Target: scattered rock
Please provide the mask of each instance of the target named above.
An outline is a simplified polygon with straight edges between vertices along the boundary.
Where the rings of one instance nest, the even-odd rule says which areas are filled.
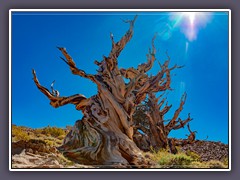
[[[30,139],[29,141],[21,140],[17,142],[12,142],[12,155],[19,154],[20,154],[25,148],[26,152],[37,154],[52,153],[57,153],[57,151],[55,147],[48,146],[43,140]]]
[[[43,156],[30,153],[23,150],[20,154],[16,154],[12,156],[12,168],[63,168],[63,166],[59,164],[59,163],[56,156],[51,158],[50,158],[47,156]]]
[[[80,165],[79,164],[67,165],[68,162],[63,160],[60,156],[57,155],[52,153],[52,154],[39,155],[28,152],[27,153],[25,149],[19,154],[12,155],[12,168],[93,168],[92,166]]]
[[[200,156],[200,160],[203,161],[207,161],[216,160],[220,161],[224,159],[224,158],[228,158],[229,149],[227,145],[220,142],[206,141],[202,141],[198,140],[191,144],[187,144],[180,148],[185,152],[190,151],[197,153]]]

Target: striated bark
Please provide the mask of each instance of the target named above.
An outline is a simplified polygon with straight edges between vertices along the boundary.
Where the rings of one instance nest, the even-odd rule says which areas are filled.
[[[163,98],[163,93],[158,99],[153,93],[149,93],[148,100],[145,105],[141,105],[137,110],[134,115],[135,123],[135,131],[140,130],[144,132],[149,142],[149,147],[144,146],[144,150],[152,148],[157,151],[162,148],[166,148],[169,147],[171,152],[175,154],[177,153],[177,149],[175,147],[176,142],[172,139],[169,139],[168,136],[171,130],[176,130],[182,128],[187,124],[188,129],[190,133],[186,142],[191,144],[195,139],[195,132],[191,131],[188,123],[192,120],[189,114],[187,119],[183,120],[179,117],[185,103],[187,95],[184,93],[181,100],[179,107],[175,112],[173,116],[170,120],[165,121],[164,115],[168,113],[172,106],[167,103],[165,98]],[[136,144],[139,144],[139,137],[135,139]],[[160,98],[162,100],[159,102]],[[165,104],[164,108],[162,106]],[[141,149],[143,147],[139,146]]]
[[[154,46],[155,35],[152,41],[152,46],[147,55],[147,62],[139,65],[137,68],[130,68],[126,69],[118,67],[118,58],[121,52],[133,36],[133,29],[137,16],[132,20],[123,21],[129,23],[130,27],[123,37],[116,43],[112,34],[110,36],[112,44],[112,48],[108,56],[104,56],[101,61],[94,61],[98,68],[97,73],[93,75],[85,72],[77,67],[74,61],[68,53],[65,48],[60,47],[58,48],[64,56],[62,59],[69,67],[73,74],[90,80],[97,85],[98,91],[96,95],[88,98],[80,94],[67,97],[63,97],[50,91],[39,83],[35,70],[32,71],[35,83],[38,89],[50,100],[50,104],[55,108],[69,104],[74,104],[77,110],[83,111],[83,119],[77,121],[72,129],[64,140],[63,144],[59,149],[65,156],[74,161],[88,165],[101,165],[109,167],[149,167],[151,163],[146,160],[142,154],[142,152],[133,141],[134,129],[133,115],[137,106],[145,99],[147,94],[151,94],[169,89],[171,80],[170,75],[170,71],[179,67],[176,66],[169,68],[169,59],[160,66],[160,71],[154,76],[146,74],[152,67],[155,60],[155,56],[156,50]],[[152,118],[150,124],[152,131],[156,136],[160,132],[157,128],[163,125],[154,126],[159,122],[155,119],[162,116],[159,114]],[[160,133],[167,134],[171,129],[178,128],[174,120]],[[152,138],[151,143],[159,144],[165,143],[165,138]],[[125,83],[124,78],[129,79],[129,83]],[[145,138],[147,144],[148,142]]]
[[[161,67],[160,71],[154,76],[147,75],[146,72],[150,70],[154,63],[156,50],[154,46],[155,35],[152,41],[152,47],[147,55],[147,62],[140,65],[137,68],[119,69],[117,59],[123,49],[133,36],[133,29],[137,16],[132,20],[123,21],[129,23],[130,27],[123,37],[116,43],[112,34],[110,36],[112,44],[112,48],[108,56],[103,56],[102,61],[95,61],[95,64],[99,67],[95,75],[89,74],[78,68],[72,58],[67,52],[65,48],[60,47],[58,48],[62,53],[64,58],[60,57],[69,67],[73,74],[90,80],[97,85],[98,90],[97,94],[89,98],[79,94],[67,97],[56,96],[39,83],[35,71],[33,70],[34,81],[38,89],[50,100],[50,104],[56,108],[68,104],[74,104],[77,110],[81,110],[83,114],[82,120],[78,120],[75,124],[73,128],[66,137],[62,146],[58,148],[65,156],[72,160],[83,164],[92,165],[101,165],[113,167],[149,167],[149,162],[143,157],[142,152],[133,141],[133,136],[134,132],[133,125],[133,119],[132,117],[137,105],[143,101],[148,93],[163,91],[170,89],[170,71],[178,67],[176,66],[169,68],[169,61],[166,61]],[[128,78],[131,82],[125,83],[124,78]]]

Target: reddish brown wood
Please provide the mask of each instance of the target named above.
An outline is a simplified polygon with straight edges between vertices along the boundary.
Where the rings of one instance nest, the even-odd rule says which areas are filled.
[[[58,149],[68,158],[83,164],[100,165],[104,165],[114,167],[149,167],[148,163],[142,154],[142,152],[133,141],[134,127],[132,117],[137,105],[143,101],[148,93],[153,93],[170,89],[170,71],[178,67],[168,68],[169,61],[166,61],[161,67],[160,71],[154,76],[150,76],[145,73],[151,69],[155,60],[155,56],[156,50],[154,46],[155,35],[152,41],[152,47],[147,55],[147,62],[140,65],[136,68],[120,69],[118,66],[118,57],[127,44],[131,39],[133,35],[133,29],[137,16],[132,20],[128,20],[124,22],[131,24],[129,28],[123,37],[116,43],[111,33],[112,48],[108,56],[99,61],[95,60],[95,64],[99,67],[96,74],[88,74],[84,71],[78,68],[72,58],[68,53],[65,48],[60,47],[58,48],[62,53],[65,58],[61,58],[69,67],[73,74],[90,80],[97,85],[98,90],[97,94],[89,98],[79,94],[67,97],[56,97],[46,88],[39,83],[35,71],[33,70],[34,81],[38,89],[50,100],[50,104],[56,108],[68,104],[74,104],[77,110],[81,110],[83,114],[82,120],[77,121],[73,128],[66,137],[62,146]],[[129,83],[124,83],[124,78],[130,79]],[[163,140],[155,142],[161,142]]]

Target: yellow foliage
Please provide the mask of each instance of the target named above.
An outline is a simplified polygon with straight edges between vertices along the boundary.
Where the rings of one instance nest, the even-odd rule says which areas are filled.
[[[25,131],[25,128],[16,126],[12,126],[12,137],[13,139],[11,140],[15,141],[24,140],[28,141],[30,139],[30,135]]]
[[[161,150],[157,152],[153,152],[153,156],[151,157],[153,161],[157,162],[162,168],[188,168],[188,167],[191,163],[194,160],[189,156],[187,156],[187,155],[183,153],[173,154],[170,153],[166,150]]]
[[[66,135],[64,134],[59,136],[56,138],[62,140],[64,139]]]
[[[224,165],[222,162],[214,160],[212,160],[206,163],[207,164],[209,168],[228,168],[228,166]]]
[[[62,140],[65,138],[66,134],[65,130],[55,127],[48,127],[44,128],[32,129],[20,126],[12,125],[12,141],[21,141],[19,140],[29,141],[30,139],[41,140],[45,141],[48,145],[53,146],[58,146],[62,144]]]
[[[56,144],[52,141],[48,140],[44,140],[45,143],[50,146],[54,146]]]
[[[153,151],[151,156],[149,156],[152,160],[158,164],[160,168],[215,168],[213,169],[220,168],[228,168],[228,165],[227,165],[220,161],[214,160],[212,160],[208,162],[202,162],[200,161],[200,157],[197,153],[190,151],[189,151],[185,153],[181,152],[177,154],[172,154],[167,151],[169,150],[161,150],[157,152],[155,152]],[[225,162],[227,162],[226,159]]]
[[[47,127],[43,129],[42,132],[42,133],[46,135],[50,135],[54,137],[58,137],[62,135],[66,135],[65,131],[63,129],[55,127]]]
[[[192,151],[188,150],[186,153],[186,155],[191,157],[192,159],[196,161],[200,160],[200,156],[196,153]]]

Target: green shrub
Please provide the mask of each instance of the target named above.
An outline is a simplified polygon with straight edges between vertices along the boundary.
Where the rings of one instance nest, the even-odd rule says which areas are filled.
[[[152,149],[151,148],[151,153],[148,153],[151,155],[148,155],[152,160],[158,164],[157,167],[160,168],[215,168],[213,169],[220,168],[228,168],[228,158],[224,158],[222,161],[222,162],[217,160],[213,160],[206,162],[201,162],[200,159],[201,159],[199,155],[197,153],[190,151],[185,152],[180,152],[177,154],[171,154],[166,148],[165,150],[163,149],[157,152]]]
[[[185,154],[182,153],[174,155],[173,159],[172,160],[172,165],[178,168],[187,168],[193,160],[193,159]]]
[[[165,168],[188,168],[192,161],[194,160],[189,156],[187,156],[187,155],[183,153],[173,154],[170,153],[166,150],[161,150],[158,152],[153,152],[153,156],[151,157],[153,161],[157,162],[160,166],[160,167]]]

